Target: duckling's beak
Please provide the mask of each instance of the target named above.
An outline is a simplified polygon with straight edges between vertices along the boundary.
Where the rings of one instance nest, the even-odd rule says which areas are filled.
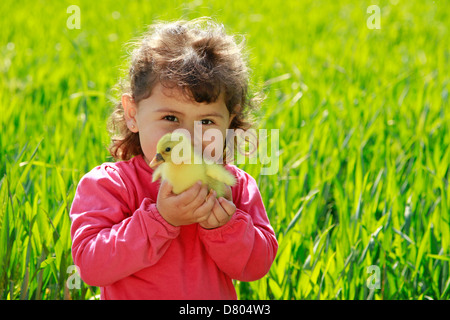
[[[157,153],[153,159],[151,161],[149,165],[152,169],[156,167],[165,161],[161,154],[159,153]]]

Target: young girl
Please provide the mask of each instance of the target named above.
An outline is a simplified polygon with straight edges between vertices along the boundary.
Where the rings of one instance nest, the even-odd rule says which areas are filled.
[[[201,123],[203,130],[218,129],[224,134],[227,129],[248,129],[251,125],[244,118],[253,101],[247,97],[248,73],[241,49],[232,36],[225,34],[222,27],[207,19],[188,22],[162,23],[152,26],[132,55],[128,84],[111,118],[111,127],[114,132],[110,152],[119,162],[102,164],[85,175],[79,183],[70,212],[73,260],[79,268],[81,277],[88,285],[101,286],[101,299],[237,299],[232,280],[253,281],[266,275],[275,257],[278,246],[274,232],[270,224],[255,179],[234,165],[226,164],[225,168],[235,176],[237,182],[224,197],[207,196],[207,187],[198,183],[176,196],[167,182],[152,182],[152,170],[148,164],[156,154],[156,144],[163,135],[178,129],[186,129],[194,136],[194,123]]]

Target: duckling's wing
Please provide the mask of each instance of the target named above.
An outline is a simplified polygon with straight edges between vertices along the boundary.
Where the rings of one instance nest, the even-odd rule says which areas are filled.
[[[160,177],[161,179],[162,173],[161,174],[162,170],[162,169],[160,164],[154,171],[152,177],[152,182],[154,182],[158,180]]]
[[[234,176],[222,166],[221,166],[217,164],[213,164],[211,165],[206,165],[206,175],[218,181],[225,183],[226,185],[233,186],[236,182],[236,180]]]
[[[216,196],[217,198],[222,197],[225,195],[225,184],[222,182],[212,178],[208,176],[207,182],[209,189],[214,189],[216,192]]]

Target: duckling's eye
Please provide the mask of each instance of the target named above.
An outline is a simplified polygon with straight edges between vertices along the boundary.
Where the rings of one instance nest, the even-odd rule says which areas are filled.
[[[168,146],[165,150],[166,152],[170,152],[171,150],[170,146],[169,148]]]

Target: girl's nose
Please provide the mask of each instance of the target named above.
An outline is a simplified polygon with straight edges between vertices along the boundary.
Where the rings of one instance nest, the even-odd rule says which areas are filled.
[[[190,135],[191,141],[192,144],[197,143],[199,143],[199,145],[202,145],[202,142],[203,130],[201,121],[196,121],[190,124],[187,124],[182,128],[188,131]]]
[[[192,134],[195,139],[202,141],[203,131],[202,125],[201,121],[195,121],[193,125],[193,132]]]

